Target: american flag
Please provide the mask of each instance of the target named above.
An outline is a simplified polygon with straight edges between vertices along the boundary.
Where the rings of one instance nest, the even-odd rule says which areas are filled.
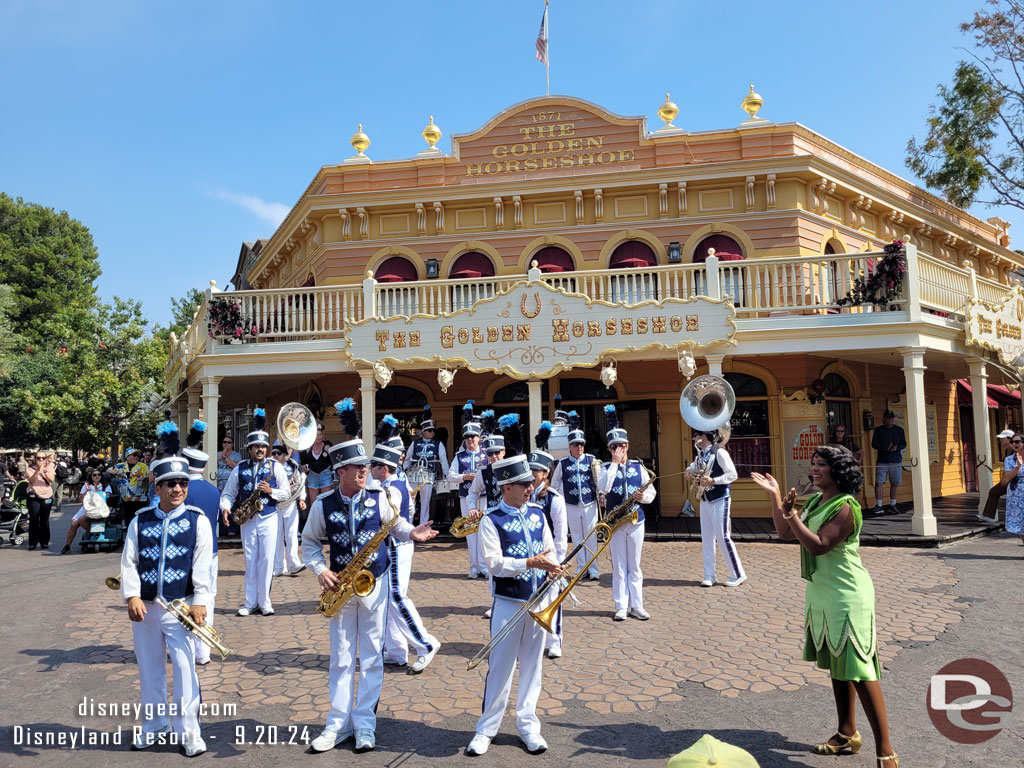
[[[536,56],[537,60],[546,65],[548,64],[548,9],[546,4],[540,28],[536,42]]]

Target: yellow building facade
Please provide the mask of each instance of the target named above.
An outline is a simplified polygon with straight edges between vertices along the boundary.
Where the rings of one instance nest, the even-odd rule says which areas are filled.
[[[761,100],[751,91],[743,105],[751,117],[734,128],[694,133],[674,127],[675,107],[668,99],[658,112],[665,126],[651,132],[644,117],[621,117],[580,99],[551,96],[516,104],[474,131],[453,137],[448,155],[436,148],[442,134],[432,119],[423,133],[428,148],[412,159],[372,162],[369,137],[360,130],[353,138],[354,157],[321,168],[272,238],[242,252],[236,280],[245,291],[209,292],[190,330],[174,343],[165,379],[178,419],[204,418],[240,438],[251,407],[306,402],[340,438],[330,404],[348,395],[360,399],[367,435],[381,414],[395,412],[410,431],[423,405],[429,403],[451,456],[459,448],[459,413],[467,398],[499,412],[518,409],[532,428],[551,415],[556,393],[581,414],[592,452],[603,450],[603,405],[617,403],[631,438],[631,452],[660,474],[660,514],[678,515],[685,499],[681,471],[692,458],[690,431],[680,418],[679,397],[691,356],[697,371],[724,374],[738,394],[729,447],[742,477],[734,486],[734,515],[767,515],[764,497],[745,476],[766,470],[797,485],[811,452],[841,422],[864,448],[868,497],[874,462],[870,434],[890,407],[909,435],[901,500],[914,502],[914,531],[935,533],[930,498],[992,483],[992,426],[1006,427],[986,406],[987,388],[1009,376],[1001,338],[987,350],[969,332],[969,307],[995,310],[1013,298],[1012,273],[1024,265],[1000,219],[979,220],[798,124],[777,124],[755,117]],[[890,291],[886,305],[844,303],[861,278],[884,273],[894,262],[883,249],[893,240],[902,240],[903,285]],[[218,430],[209,430],[207,451],[217,453]],[[1004,390],[1003,405],[1019,403],[1019,393]]]

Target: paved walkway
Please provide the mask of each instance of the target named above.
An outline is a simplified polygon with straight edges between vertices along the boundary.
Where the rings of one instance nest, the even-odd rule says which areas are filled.
[[[644,548],[645,602],[653,620],[612,623],[607,560],[600,584],[584,583],[577,591],[584,605],[566,610],[564,658],[545,662],[544,692],[539,707],[551,750],[539,759],[523,753],[510,715],[483,765],[543,765],[586,759],[589,765],[620,765],[624,758],[655,766],[708,731],[751,750],[763,765],[834,765],[834,759],[807,755],[807,743],[825,738],[835,724],[827,675],[801,660],[803,591],[796,545],[764,543],[741,545],[740,554],[751,580],[739,588],[701,588],[700,545],[690,542],[649,542]],[[923,703],[928,676],[948,660],[971,654],[997,662],[1020,691],[1024,655],[1021,651],[1021,548],[1009,537],[969,542],[938,551],[869,547],[862,554],[876,587],[878,638],[895,741],[906,765],[942,766],[928,755],[962,755],[949,765],[1011,765],[992,758],[1020,750],[1020,727],[978,747],[952,747],[931,728]],[[9,649],[0,679],[0,705],[8,721],[40,732],[84,728],[108,731],[133,725],[132,717],[78,717],[77,708],[86,696],[101,702],[137,703],[138,687],[129,622],[116,594],[102,586],[103,578],[117,571],[116,555],[75,555],[63,557],[10,549],[0,553],[0,599],[16,610],[0,628],[0,641]],[[224,550],[216,622],[236,656],[200,669],[205,703],[212,706],[238,705],[236,715],[205,718],[211,758],[253,766],[308,763],[302,745],[264,742],[300,742],[319,733],[327,706],[326,621],[313,611],[318,590],[311,574],[274,580],[275,617],[234,617],[242,598],[242,551]],[[469,759],[459,757],[479,713],[485,665],[469,673],[465,664],[486,639],[487,583],[467,580],[465,546],[440,542],[417,550],[411,592],[431,632],[444,642],[440,654],[419,677],[388,668],[379,709],[378,751],[354,759],[365,765],[447,765]],[[113,745],[75,753],[76,765],[167,764],[180,759],[174,746],[158,747],[140,757]],[[49,746],[13,745],[13,730],[0,730],[0,765],[20,765],[72,754]],[[321,759],[353,760],[350,744]],[[846,766],[873,764],[866,754],[845,761]],[[963,585],[963,570],[972,572],[970,585]]]

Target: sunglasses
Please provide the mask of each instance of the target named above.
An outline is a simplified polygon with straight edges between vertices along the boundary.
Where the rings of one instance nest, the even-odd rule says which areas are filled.
[[[233,444],[233,441],[229,440],[226,440],[222,441],[222,444]]]
[[[187,488],[189,483],[189,479],[171,479],[169,480],[160,481],[164,484],[169,488],[173,488],[178,487]]]
[[[1011,444],[1024,444],[1024,441],[1018,440],[1013,440],[1012,439]]]

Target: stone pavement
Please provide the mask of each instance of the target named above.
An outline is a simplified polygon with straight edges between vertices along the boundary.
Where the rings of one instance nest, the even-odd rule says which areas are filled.
[[[540,714],[551,749],[536,759],[522,751],[510,712],[484,766],[586,761],[594,765],[619,765],[625,758],[656,766],[707,731],[751,750],[763,765],[832,765],[835,759],[808,755],[807,743],[824,739],[834,728],[834,708],[826,674],[801,660],[803,591],[796,545],[763,543],[740,546],[749,581],[737,589],[700,587],[700,548],[692,542],[648,542],[644,550],[645,602],[653,620],[612,623],[607,558],[600,585],[584,582],[577,591],[583,605],[565,611],[565,657],[545,662]],[[964,543],[941,551],[870,548],[861,553],[876,585],[878,638],[894,740],[905,765],[995,765],[1019,764],[991,760],[1020,751],[1022,732],[1018,725],[983,745],[961,748],[943,740],[931,727],[923,704],[928,677],[947,661],[967,655],[991,659],[1021,691],[1021,547],[1009,537]],[[0,598],[25,609],[0,627],[0,639],[10,651],[0,666],[0,704],[8,723],[37,731],[131,728],[133,718],[80,717],[76,709],[86,696],[100,702],[137,702],[138,687],[129,622],[116,594],[102,586],[103,578],[118,571],[115,555],[43,555],[10,549],[0,553]],[[209,706],[237,705],[237,713],[205,718],[210,758],[255,765],[306,764],[305,748],[299,742],[318,735],[327,706],[326,621],[313,611],[318,590],[310,573],[274,580],[275,617],[234,617],[242,596],[242,551],[223,550],[216,624],[237,655],[200,669],[204,700]],[[318,759],[354,759],[363,765],[441,765],[470,760],[460,756],[478,716],[486,664],[469,673],[465,664],[486,640],[487,583],[467,580],[464,544],[423,545],[417,550],[411,593],[430,631],[444,643],[434,663],[419,677],[388,667],[378,713],[378,751],[353,758],[350,743]],[[0,728],[0,765],[24,765],[69,754],[80,765],[163,764],[180,759],[174,746],[157,747],[141,756],[112,745],[73,752],[45,746],[15,745],[12,728]],[[862,755],[844,760],[845,765],[872,765],[868,743]],[[972,571],[971,585],[963,584],[963,570]]]

